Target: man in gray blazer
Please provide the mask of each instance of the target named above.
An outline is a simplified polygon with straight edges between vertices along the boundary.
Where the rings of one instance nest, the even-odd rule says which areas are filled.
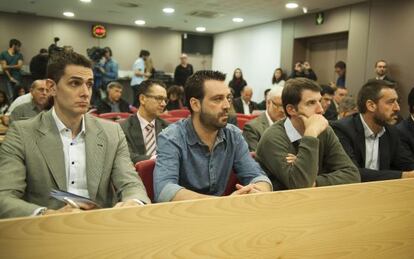
[[[150,159],[156,155],[157,137],[161,130],[167,127],[168,123],[158,117],[164,110],[167,104],[167,95],[164,82],[152,80],[147,80],[142,82],[138,90],[138,109],[137,113],[131,116],[126,120],[120,123],[122,129],[126,137],[130,153],[131,159],[134,163],[144,160]]]
[[[275,122],[284,118],[285,114],[283,108],[282,101],[281,97],[283,89],[282,87],[274,87],[268,92],[266,100],[266,111],[256,118],[249,122],[245,125],[243,131],[243,136],[248,144],[250,152],[255,152],[257,148],[258,143],[265,130],[269,127]]]
[[[55,189],[63,190],[92,199],[101,207],[108,207],[137,206],[150,202],[142,182],[135,171],[130,159],[125,137],[119,125],[92,117],[86,114],[89,107],[93,83],[93,75],[91,62],[83,56],[74,52],[61,51],[50,58],[48,66],[47,83],[55,102],[52,109],[31,119],[13,123],[8,131],[4,142],[0,148],[0,218],[41,215],[68,212],[79,210],[50,197],[50,190]],[[80,205],[81,209],[91,209],[86,207]]]

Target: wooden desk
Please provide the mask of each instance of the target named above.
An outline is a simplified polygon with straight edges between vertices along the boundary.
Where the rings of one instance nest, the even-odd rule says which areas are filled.
[[[111,209],[73,214],[4,220],[0,221],[0,251],[2,258],[182,258],[197,258],[201,257],[218,258],[414,258],[414,179],[390,181],[317,188],[203,200],[150,205],[142,207]]]

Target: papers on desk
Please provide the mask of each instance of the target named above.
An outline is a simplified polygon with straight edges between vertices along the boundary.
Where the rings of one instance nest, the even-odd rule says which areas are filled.
[[[73,206],[74,205],[69,202],[74,202],[78,207],[82,208],[86,208],[90,209],[95,208],[100,208],[100,207],[97,203],[92,200],[88,198],[77,195],[69,192],[58,190],[53,189],[51,190],[50,195],[54,198],[67,204],[73,207]]]

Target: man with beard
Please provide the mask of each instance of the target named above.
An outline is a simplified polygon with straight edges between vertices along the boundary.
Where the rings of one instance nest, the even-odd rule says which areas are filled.
[[[287,118],[279,121],[266,130],[257,147],[256,158],[271,180],[275,190],[293,189],[334,185],[360,182],[360,177],[357,169],[346,154],[327,121],[322,115],[323,111],[321,103],[321,88],[315,81],[305,78],[295,78],[287,81],[282,93],[282,102]]]
[[[370,80],[359,90],[357,101],[359,112],[354,115],[338,121],[332,124],[333,129],[340,140],[345,150],[354,163],[358,167],[363,182],[414,177],[414,158],[409,156],[409,151],[402,146],[396,128],[392,126],[397,120],[397,115],[400,109],[398,102],[398,96],[393,83],[383,80]]]
[[[384,60],[378,60],[375,64],[375,71],[376,75],[375,79],[380,80],[384,80],[395,83],[395,81],[391,78],[388,75],[388,65],[386,61]]]
[[[3,71],[6,76],[7,92],[8,97],[10,101],[14,100],[17,95],[17,87],[21,85],[22,77],[21,70],[23,66],[23,56],[20,52],[21,46],[22,45],[20,41],[16,39],[11,39],[9,43],[9,48],[6,50],[0,53],[0,64]]]
[[[225,192],[232,169],[234,169],[240,183],[235,186],[237,190],[232,193],[237,195],[268,191],[272,189],[270,181],[260,167],[249,154],[248,146],[238,128],[227,123],[231,99],[230,88],[224,83],[225,75],[217,71],[198,71],[186,80],[185,95],[192,116],[171,125],[160,134],[158,139],[157,158],[154,174],[155,201],[160,202],[199,199],[215,196],[221,196]]]

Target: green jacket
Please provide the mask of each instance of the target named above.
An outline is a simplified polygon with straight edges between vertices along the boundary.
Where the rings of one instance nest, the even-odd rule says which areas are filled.
[[[265,112],[261,114],[256,118],[252,120],[246,124],[245,125],[243,129],[243,135],[247,143],[248,143],[249,151],[254,152],[256,152],[257,147],[258,143],[264,132],[269,126],[269,122],[268,120]]]
[[[66,176],[63,147],[59,132],[52,116],[52,111],[40,114],[32,119],[14,122],[9,129],[4,142],[0,147],[0,218],[24,216],[30,216],[38,207],[47,207],[53,209],[57,209],[65,205],[49,196],[52,188],[63,190],[67,190]],[[119,125],[112,122],[101,120],[89,115],[85,115],[85,141],[87,185],[90,198],[103,207],[111,207],[117,202],[135,198],[148,203],[150,202],[142,182],[136,172],[130,159],[125,137]]]
[[[331,128],[329,127],[316,138],[306,136],[301,139],[297,153],[294,146],[290,141],[286,133],[284,125],[285,119],[272,125],[264,134],[259,143],[256,154],[256,159],[268,175],[271,180],[275,190],[292,189],[310,187],[316,182],[316,186],[323,186],[352,183],[356,183],[360,182],[360,176],[358,170],[344,151],[338,139]],[[297,158],[293,164],[287,163],[286,159],[287,153],[296,154]]]

